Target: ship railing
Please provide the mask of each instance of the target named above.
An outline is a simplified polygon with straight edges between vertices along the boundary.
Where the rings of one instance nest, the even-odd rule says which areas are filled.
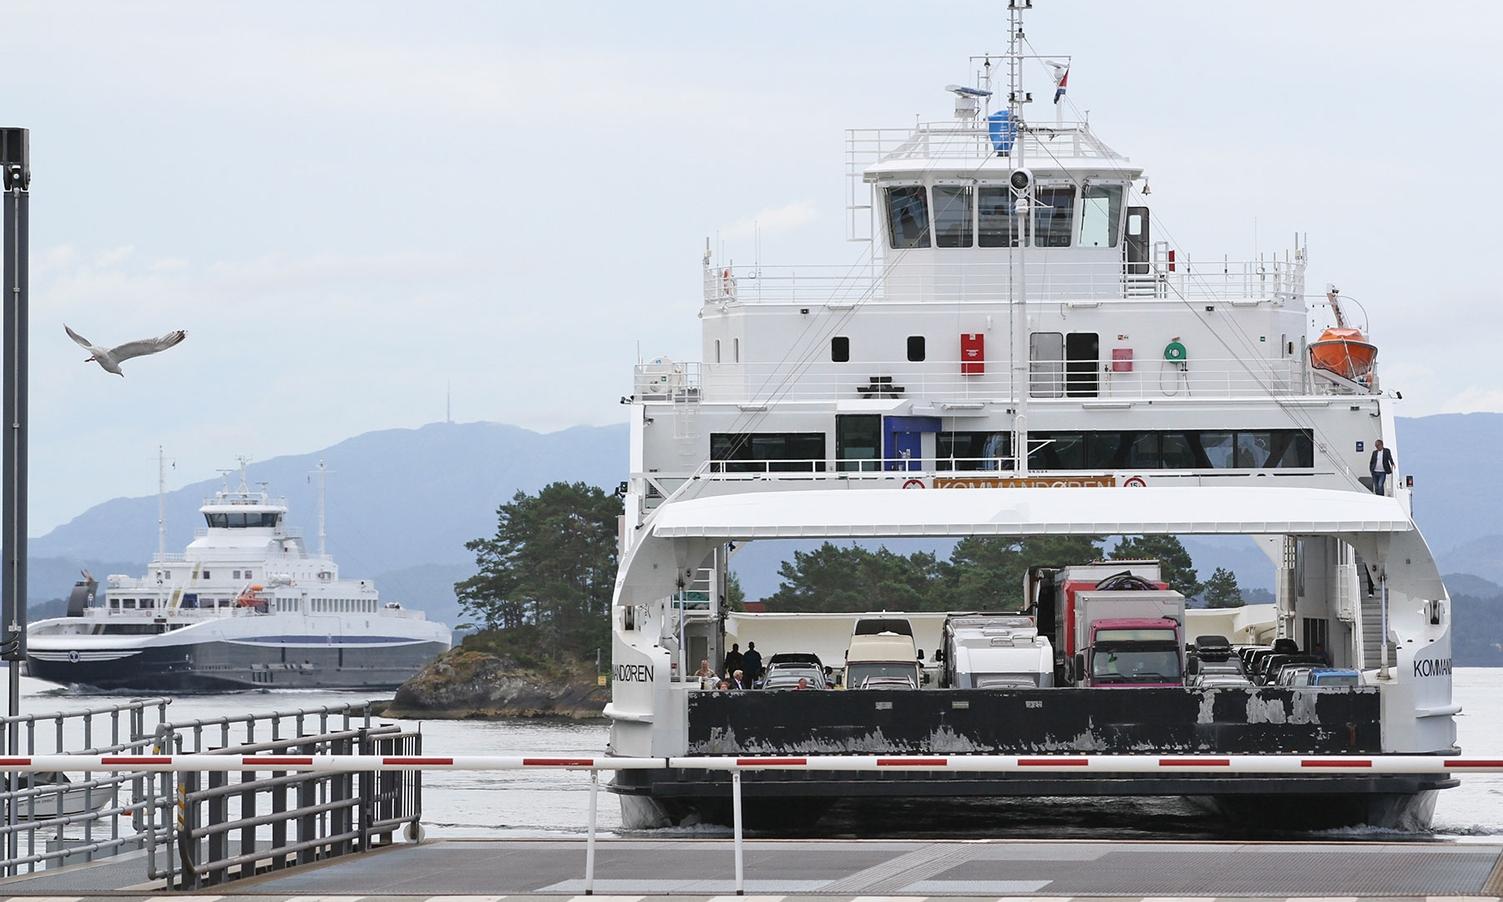
[[[847,265],[740,265],[707,267],[704,282],[705,304],[776,304],[841,308],[872,302],[894,302],[992,306],[1010,301],[1023,284],[1028,302],[1088,305],[1153,301],[1249,303],[1264,301],[1291,302],[1304,296],[1304,263],[1297,259],[1191,261],[1188,257],[1143,263],[1124,263],[1119,259],[1090,261],[1070,258],[1075,249],[1030,248],[1025,282],[1016,265],[1005,262],[918,263],[900,260],[876,267],[854,267]]]
[[[279,773],[283,781],[300,783],[319,778],[371,780],[393,775],[418,779],[425,771],[505,772],[529,770],[562,770],[589,774],[587,820],[581,890],[587,896],[594,894],[599,823],[600,773],[666,770],[706,774],[727,783],[731,802],[735,894],[745,895],[743,774],[816,773],[1055,774],[1158,779],[1204,774],[1224,778],[1276,776],[1291,781],[1311,781],[1312,785],[1345,776],[1368,781],[1395,775],[1421,775],[1444,778],[1462,775],[1503,773],[1503,758],[1448,754],[1244,755],[1166,754],[1045,754],[1041,755],[957,754],[697,756],[639,757],[534,755],[522,754],[443,757],[381,751],[333,754],[269,755],[259,749],[233,754],[227,748],[224,754],[150,757],[139,765],[162,774],[169,782],[180,775],[185,808],[178,834],[188,836],[205,832],[197,809],[236,796],[245,784],[228,782],[229,774]],[[180,889],[217,885],[232,876],[225,873],[238,864],[234,857],[190,867],[193,859],[185,858],[181,881],[167,886]],[[18,772],[50,766],[46,760],[0,759],[0,771]],[[299,798],[300,809],[277,814],[318,818],[322,807],[311,798]],[[320,860],[301,851],[293,862],[280,849],[272,860],[284,867]],[[314,840],[321,847],[346,840],[337,836]],[[209,775],[209,788],[200,790],[202,774]],[[406,838],[421,842],[420,830]]]
[[[1015,378],[1006,359],[954,360],[931,358],[921,362],[894,360],[831,362],[824,346],[809,353],[823,359],[760,363],[711,362],[659,360],[634,366],[633,396],[640,400],[696,405],[707,402],[758,405],[785,401],[846,399],[877,400],[912,399],[935,402],[941,409],[933,415],[955,415],[967,404],[1012,404]],[[1103,346],[1099,360],[1032,360],[1028,376],[1031,401],[1098,406],[1117,401],[1206,400],[1337,395],[1341,389],[1336,383],[1312,378],[1308,362],[1301,354],[1263,358],[1192,356],[1182,363],[1165,359],[1154,350],[1153,356],[1113,355],[1114,349]]]
[[[93,768],[83,761],[73,768],[66,759],[121,755],[139,755],[148,750],[155,727],[166,718],[167,698],[144,698],[113,704],[0,718],[0,757],[14,751],[24,756],[57,755],[65,759],[44,776],[9,773],[0,780],[0,848],[4,853],[0,875],[11,876],[102,858],[143,848],[151,839],[147,834],[148,787],[152,776],[140,771]]]
[[[879,162],[908,159],[981,161],[998,156],[984,118],[971,121],[941,120],[897,128],[847,129],[846,152],[848,171],[858,178],[866,167]],[[1063,123],[1033,126],[1022,136],[1024,157],[1037,166],[1048,166],[1050,162],[1121,161],[1126,159],[1096,136],[1084,121],[1069,121]]]
[[[203,766],[183,774],[160,773],[149,811],[148,879],[165,879],[170,888],[189,889],[218,885],[264,872],[368,850],[391,843],[399,831],[412,838],[420,835],[422,774],[418,771],[308,773],[289,766],[321,756],[360,755],[399,758],[421,754],[421,734],[392,724],[373,724],[369,702],[161,724],[152,742],[155,754],[196,756]],[[264,759],[267,766],[230,780],[229,772],[213,765],[253,755]]]

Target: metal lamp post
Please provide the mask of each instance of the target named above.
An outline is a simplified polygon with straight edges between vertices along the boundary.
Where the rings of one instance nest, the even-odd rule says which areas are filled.
[[[4,435],[0,466],[4,476],[0,489],[0,543],[3,547],[3,559],[0,563],[0,659],[8,664],[8,712],[13,718],[20,714],[20,666],[26,657],[27,593],[27,500],[28,244],[29,191],[30,176],[29,129],[0,127],[0,170],[3,174],[3,302],[3,345],[0,349],[0,364],[4,367],[0,382]],[[6,753],[13,756],[19,753],[19,729],[13,720],[6,732]],[[19,833],[11,829],[6,847],[8,861],[15,859]],[[11,803],[7,820],[14,825],[18,805]],[[11,774],[11,790],[18,788],[19,775]]]

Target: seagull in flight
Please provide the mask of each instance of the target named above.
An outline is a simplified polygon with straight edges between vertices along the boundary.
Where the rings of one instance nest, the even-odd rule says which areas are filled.
[[[105,348],[95,345],[64,324],[65,331],[74,342],[89,351],[91,355],[85,362],[96,362],[107,372],[124,377],[119,365],[123,360],[154,354],[170,348],[182,342],[186,337],[186,332],[181,330],[172,331],[157,338],[144,339],[126,343],[113,348]]]

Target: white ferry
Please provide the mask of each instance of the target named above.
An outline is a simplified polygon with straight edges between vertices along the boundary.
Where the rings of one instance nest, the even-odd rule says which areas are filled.
[[[324,551],[323,470],[320,466],[319,551],[310,554],[300,536],[286,527],[287,502],[248,485],[243,460],[239,488],[219,490],[199,508],[205,523],[183,554],[166,554],[163,539],[143,578],[109,575],[102,598],[88,574],[73,590],[66,616],[35,622],[28,631],[28,672],[39,679],[106,690],[153,692],[218,691],[248,689],[368,689],[397,687],[451,645],[451,629],[395,602],[383,602],[371,580],[341,578],[335,561]]]
[[[1070,58],[1035,53],[1022,32],[1026,0],[1013,0],[1007,54],[973,58],[975,84],[951,86],[953,119],[848,133],[849,231],[862,246],[859,261],[824,267],[735,266],[704,254],[701,361],[639,364],[630,403],[630,471],[615,599],[610,753],[625,756],[935,753],[1454,754],[1449,596],[1411,513],[1413,489],[1393,426],[1396,394],[1379,389],[1375,344],[1341,318],[1339,290],[1307,291],[1307,244],[1254,260],[1196,259],[1170,242],[1139,165],[1101,140],[1065,96]],[[693,674],[703,658],[720,665],[730,646],[724,602],[728,556],[737,544],[758,540],[1045,535],[1238,535],[1255,537],[1277,567],[1276,602],[1266,623],[1241,623],[1216,667],[1235,671],[1276,654],[1316,653],[1359,685],[1286,686],[1238,679],[1148,686],[1092,685],[1056,644],[1057,672],[1034,688],[890,688],[837,692],[706,692]],[[1205,800],[1239,820],[1284,826],[1356,824],[1424,826],[1447,777],[1351,775],[1119,777],[901,773],[869,774],[765,770],[742,775],[748,814],[795,811],[807,821],[833,800],[867,797],[1173,795]],[[669,768],[621,773],[614,782],[631,825],[723,815],[729,794],[724,774]],[[800,631],[795,614],[771,614],[786,642],[758,644],[763,654],[812,651],[821,614]],[[1369,472],[1378,439],[1397,465],[1379,494]],[[1050,121],[1034,121],[1025,76],[1056,100]],[[954,611],[994,611],[994,599],[956,596]],[[1310,315],[1332,316],[1334,328],[1311,333]],[[1041,569],[1023,589],[1035,593],[1051,576]],[[1197,627],[1164,626],[1190,643]],[[1047,629],[1036,595],[1027,610]]]

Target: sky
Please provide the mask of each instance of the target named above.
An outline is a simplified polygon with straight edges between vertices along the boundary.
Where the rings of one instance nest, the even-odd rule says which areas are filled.
[[[41,534],[105,498],[154,492],[158,444],[175,460],[172,485],[208,478],[235,459],[310,451],[362,432],[442,420],[450,384],[455,420],[500,420],[542,430],[619,421],[636,356],[698,357],[700,256],[707,236],[742,263],[848,263],[860,254],[845,238],[844,130],[948,117],[947,83],[970,81],[969,56],[1005,47],[1004,2],[578,2],[529,3],[9,3],[3,37],[5,124],[32,128],[32,534]],[[1333,280],[1362,305],[1381,354],[1384,387],[1404,392],[1403,415],[1503,409],[1495,336],[1500,330],[1490,183],[1481,177],[1503,139],[1495,108],[1503,78],[1493,38],[1503,24],[1503,5],[1484,3],[1037,1],[1026,27],[1036,49],[1073,56],[1069,95],[1103,139],[1147,168],[1160,234],[1195,259],[1280,251],[1308,232],[1313,290]],[[63,322],[104,345],[185,328],[190,338],[165,356],[126,363],[124,379],[101,372],[63,335]],[[1032,71],[1033,117],[1053,119],[1041,71]]]

